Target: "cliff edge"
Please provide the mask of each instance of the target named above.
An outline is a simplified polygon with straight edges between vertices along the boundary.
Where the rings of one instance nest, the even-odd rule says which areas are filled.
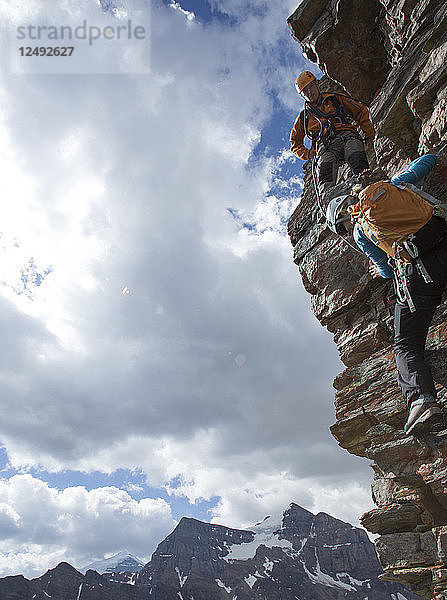
[[[294,250],[294,258],[306,289],[311,296],[312,310],[321,323],[331,331],[346,369],[334,380],[336,421],[331,430],[338,443],[349,452],[371,460],[374,473],[372,493],[377,509],[363,515],[362,523],[370,531],[381,536],[374,542],[387,579],[407,585],[425,599],[447,600],[447,430],[419,437],[403,435],[407,411],[396,382],[396,372],[392,348],[394,296],[392,284],[370,274],[367,259],[353,250],[342,240],[329,232],[318,208],[309,167],[305,165],[305,188],[299,205],[289,219],[289,234]],[[385,177],[393,176],[420,154],[434,152],[440,155],[437,166],[426,180],[426,190],[447,203],[447,2],[436,0],[365,0],[358,4],[350,0],[304,0],[288,21],[293,36],[300,44],[305,54],[327,74],[322,81],[323,89],[344,89],[353,96],[369,104],[377,134],[374,151],[369,158],[375,169]],[[429,333],[427,352],[447,423],[447,305],[445,301],[437,311]],[[341,169],[341,182],[328,193],[333,197],[345,193],[353,182]]]

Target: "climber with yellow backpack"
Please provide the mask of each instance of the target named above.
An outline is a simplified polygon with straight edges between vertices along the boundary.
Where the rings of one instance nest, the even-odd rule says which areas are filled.
[[[447,286],[447,205],[440,204],[435,198],[413,185],[430,172],[437,162],[437,155],[429,154],[418,158],[409,165],[404,173],[388,181],[379,181],[367,186],[355,196],[351,195],[341,196],[330,201],[326,213],[328,228],[344,237],[351,231],[355,242],[362,252],[370,258],[383,278],[394,278],[397,297],[394,318],[394,352],[398,375],[398,381],[409,410],[409,415],[403,431],[407,434],[431,430],[443,421],[443,413],[436,399],[436,390],[430,370],[424,359],[426,338],[435,311]]]

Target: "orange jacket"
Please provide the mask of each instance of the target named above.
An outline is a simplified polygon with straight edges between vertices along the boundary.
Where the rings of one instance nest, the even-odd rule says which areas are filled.
[[[347,117],[351,118],[359,124],[361,129],[366,137],[370,138],[374,137],[375,131],[370,119],[368,107],[359,101],[340,93],[321,93],[321,102],[316,108],[329,115],[333,115],[337,113],[337,107],[331,99],[331,97],[335,96],[344,110]],[[303,160],[308,160],[309,156],[309,151],[303,144],[306,133],[304,120],[305,116],[305,110],[303,110],[297,118],[290,135],[291,151]],[[316,134],[320,133],[320,122],[312,115],[307,110],[307,131],[311,134]],[[341,123],[333,120],[332,125],[336,131],[357,131],[355,124]],[[330,120],[323,117],[321,120],[323,127],[323,136],[327,131],[331,124]]]

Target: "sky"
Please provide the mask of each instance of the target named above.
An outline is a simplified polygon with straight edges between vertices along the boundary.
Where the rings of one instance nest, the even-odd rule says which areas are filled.
[[[274,3],[261,0],[120,0],[62,0],[5,0],[0,9],[2,36],[0,96],[0,322],[3,344],[0,360],[0,577],[19,573],[35,578],[64,559],[79,568],[125,549],[145,561],[184,515],[244,529],[294,502],[315,513],[323,511],[358,526],[358,516],[371,508],[369,463],[340,449],[327,428],[334,422],[332,379],[343,369],[332,339],[310,312],[310,299],[301,284],[286,231],[288,218],[300,200],[303,164],[289,152],[288,135],[303,102],[293,88],[298,71],[318,68],[304,59],[285,22],[298,5],[297,0]],[[144,28],[145,38],[121,39],[73,40],[74,57],[20,56],[20,48],[62,45],[61,40],[28,37],[18,40],[18,27],[50,26],[114,28],[130,22]]]

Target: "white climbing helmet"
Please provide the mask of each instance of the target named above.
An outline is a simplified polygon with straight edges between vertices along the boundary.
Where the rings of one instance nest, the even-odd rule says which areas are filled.
[[[351,204],[353,199],[352,195],[347,194],[335,198],[330,201],[327,207],[326,214],[327,227],[336,234],[345,235],[348,233],[345,226],[342,224],[346,221],[350,220],[350,216],[339,217],[341,211],[346,209]]]

